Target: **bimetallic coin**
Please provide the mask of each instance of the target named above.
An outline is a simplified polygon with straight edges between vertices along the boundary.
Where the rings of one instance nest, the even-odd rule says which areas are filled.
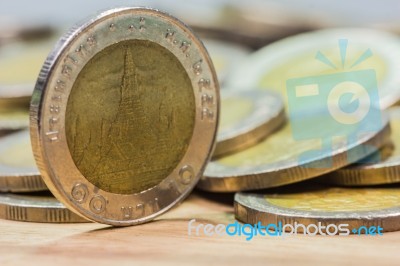
[[[219,87],[215,71],[207,52],[199,39],[180,21],[159,11],[143,8],[120,8],[104,12],[73,29],[61,39],[44,64],[35,88],[31,104],[31,135],[35,157],[45,182],[54,195],[70,209],[91,220],[118,226],[132,225],[148,221],[174,206],[190,193],[200,177],[214,147],[219,113]]]
[[[11,43],[0,47],[0,74],[0,109],[4,109],[17,106],[22,106],[28,108],[35,82],[41,66],[46,57],[54,44],[54,38],[45,38],[47,39],[37,41],[27,42],[20,41]]]
[[[337,171],[321,177],[319,179],[321,182],[340,185],[352,186],[373,185],[386,184],[400,182],[400,107],[393,107],[388,110],[390,118],[390,123],[392,132],[391,137],[392,142],[387,145],[379,152],[373,154],[371,158],[367,158],[362,162],[337,170]]]
[[[329,78],[332,75],[340,73],[347,77],[353,77],[357,83],[357,71],[370,69],[375,72],[381,108],[387,108],[400,100],[400,76],[396,74],[400,66],[400,38],[392,34],[370,29],[349,29],[330,29],[301,34],[278,41],[259,50],[251,55],[232,71],[232,75],[226,81],[226,86],[240,88],[250,88],[254,87],[273,90],[282,94],[284,100],[287,101],[286,81],[293,78],[313,78],[317,84],[324,77]],[[331,77],[341,82],[347,80],[341,80],[337,77]],[[366,86],[374,86],[371,84],[363,85]],[[360,81],[364,78],[359,77]]]
[[[217,139],[217,144],[213,156],[214,158],[245,149],[257,143],[273,132],[286,121],[283,102],[279,95],[271,92],[251,90],[245,91],[230,91],[227,89],[222,93],[221,104],[221,115]]]
[[[207,40],[202,40],[208,51],[215,67],[220,84],[222,84],[227,77],[228,77],[230,72],[236,65],[240,65],[241,61],[245,58],[250,54],[250,50],[248,48],[241,46],[237,44],[209,39],[205,39]]]
[[[19,221],[49,223],[80,223],[89,222],[89,221],[74,213],[69,210],[62,204],[53,197],[49,196],[32,196],[26,195],[4,194],[0,194],[0,218],[2,219]]]
[[[219,192],[231,192],[275,187],[293,183],[312,178],[335,170],[355,162],[367,156],[386,143],[390,136],[390,128],[386,114],[382,112],[382,122],[378,126],[376,131],[367,131],[363,133],[356,139],[350,137],[361,133],[358,128],[348,128],[338,124],[327,124],[325,115],[316,119],[312,125],[305,124],[297,134],[301,136],[315,136],[316,131],[321,138],[314,138],[300,140],[295,138],[292,129],[292,123],[288,122],[283,127],[261,142],[247,149],[211,162],[207,166],[206,170],[198,185],[203,190]],[[329,147],[323,146],[322,138],[330,138]],[[346,136],[346,139],[340,138],[335,140],[334,136]],[[375,121],[366,120],[367,124],[373,123],[379,124]],[[377,149],[367,148],[372,146]]]
[[[23,109],[8,109],[4,110],[0,110],[0,135],[5,135],[14,131],[23,129],[27,129],[29,126],[29,115],[27,111]]]
[[[14,133],[4,137],[0,138],[0,192],[26,192],[48,190],[42,179],[38,169],[37,169],[31,148],[31,144],[28,129],[20,132]]]
[[[301,187],[296,186],[268,194],[238,193],[235,196],[235,215],[237,219],[245,223],[254,224],[261,222],[262,225],[283,223],[281,225],[288,224],[295,225],[295,223],[307,226],[311,224],[318,225],[319,222],[326,227],[329,223],[338,226],[341,224],[347,224],[348,233],[358,233],[358,229],[362,226],[380,226],[383,232],[400,230],[400,188],[346,188],[315,186]],[[325,229],[334,234],[334,229]],[[314,233],[315,228],[309,230]],[[360,230],[361,234],[366,231]]]

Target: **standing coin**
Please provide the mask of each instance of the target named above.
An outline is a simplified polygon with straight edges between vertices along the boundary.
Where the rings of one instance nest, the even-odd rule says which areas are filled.
[[[318,178],[321,182],[333,184],[350,186],[373,185],[386,184],[400,182],[400,107],[394,107],[388,110],[390,118],[390,123],[392,132],[391,137],[392,142],[383,148],[379,154],[373,154],[374,158],[367,158],[364,163],[355,164],[338,170],[325,176]],[[375,160],[379,162],[371,163],[367,163]]]
[[[331,74],[343,73],[349,75],[359,70],[372,69],[375,73],[378,84],[381,108],[387,108],[400,100],[400,76],[396,73],[400,66],[400,38],[392,34],[370,29],[328,29],[298,35],[278,41],[261,49],[250,56],[238,67],[233,70],[230,78],[226,80],[226,86],[244,88],[254,87],[274,90],[282,94],[284,100],[288,99],[286,92],[286,81],[292,78],[317,76],[321,77],[327,77]],[[340,40],[341,45],[337,45]]]
[[[89,222],[87,220],[74,213],[69,210],[62,204],[53,197],[49,196],[33,196],[9,194],[0,194],[0,218],[10,220],[32,222],[55,223],[78,223]]]
[[[198,181],[211,154],[215,142],[219,111],[219,87],[215,71],[204,46],[186,26],[175,18],[158,11],[145,8],[118,8],[101,13],[84,24],[73,29],[61,39],[44,64],[35,88],[31,104],[31,135],[35,157],[45,182],[54,195],[71,210],[93,221],[119,226],[131,225],[146,222],[170,209],[188,195]]]
[[[40,175],[39,171],[36,166],[35,161],[33,157],[28,129],[20,132],[14,133],[4,137],[0,138],[0,192],[26,192],[48,190]]]
[[[221,115],[216,148],[212,157],[217,157],[242,150],[251,146],[257,143],[274,131],[286,121],[285,117],[284,106],[280,96],[272,92],[251,90],[243,91],[229,91],[228,89],[222,94],[221,101]]]
[[[263,225],[280,223],[295,226],[295,223],[304,225],[312,234],[316,234],[318,230],[314,227],[321,223],[326,228],[319,233],[333,235],[346,232],[338,225],[343,224],[349,233],[364,233],[367,231],[362,226],[368,227],[373,226],[379,227],[385,232],[400,230],[400,188],[345,188],[309,186],[301,188],[292,186],[294,187],[275,193],[264,194],[238,193],[235,196],[235,215],[237,219],[243,222],[256,225],[259,221]],[[304,233],[304,228],[300,227],[300,231]],[[338,227],[344,231],[338,232]]]
[[[390,135],[390,128],[387,116],[383,113],[383,117],[377,131],[368,131],[360,138],[356,139],[338,140],[337,144],[333,142],[330,149],[321,149],[321,139],[295,140],[291,128],[293,123],[286,123],[282,128],[260,143],[245,150],[219,159],[208,164],[203,177],[197,187],[208,191],[223,192],[230,192],[275,187],[293,183],[308,179],[330,172],[359,160],[371,154],[374,150],[366,148],[370,145],[379,148],[386,142]],[[320,120],[312,125],[305,125],[298,134],[304,136],[314,136],[313,132],[318,132],[318,136],[334,136],[357,135],[359,129],[342,127],[339,123],[327,126],[325,115]],[[303,154],[307,154],[307,158],[301,159]],[[376,123],[376,121],[364,121],[368,123]]]

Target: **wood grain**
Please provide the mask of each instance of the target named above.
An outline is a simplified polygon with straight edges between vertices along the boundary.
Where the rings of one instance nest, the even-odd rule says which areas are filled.
[[[161,265],[252,265],[291,264],[303,265],[308,264],[372,265],[381,264],[398,265],[400,258],[400,232],[386,233],[382,236],[372,236],[322,237],[293,236],[285,238],[265,237],[257,237],[248,242],[242,237],[222,236],[224,237],[188,236],[188,221],[194,218],[197,222],[218,224],[234,222],[232,194],[223,195],[197,193],[193,194],[182,204],[153,222],[138,226],[122,228],[114,228],[99,224],[48,224],[17,222],[0,220],[0,265],[70,265]]]

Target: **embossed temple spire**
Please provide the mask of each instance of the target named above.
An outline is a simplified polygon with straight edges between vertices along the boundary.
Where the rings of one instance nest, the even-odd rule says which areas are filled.
[[[133,57],[131,52],[129,48],[126,48],[125,52],[124,65],[124,72],[122,80],[121,93],[122,98],[129,97],[133,96],[131,94],[132,90],[129,88],[136,87],[137,83],[137,74],[136,72],[137,68],[133,60]]]

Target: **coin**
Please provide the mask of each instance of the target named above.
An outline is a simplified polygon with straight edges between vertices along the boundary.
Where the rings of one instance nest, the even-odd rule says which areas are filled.
[[[70,211],[62,204],[53,197],[47,196],[34,196],[10,194],[0,194],[0,219],[31,222],[54,223],[78,223],[89,222],[89,221]]]
[[[88,219],[117,226],[132,225],[148,221],[174,206],[190,193],[200,177],[214,147],[219,113],[219,87],[215,71],[204,47],[188,27],[176,19],[159,11],[145,8],[120,8],[103,12],[82,25],[75,28],[61,39],[44,64],[35,88],[31,104],[31,135],[35,157],[41,173],[48,187],[59,200],[72,210]]]
[[[5,110],[1,110],[0,113],[0,135],[5,135],[9,133],[13,132],[17,130],[26,129],[29,127],[29,115],[27,111],[23,109],[7,109]]]
[[[7,136],[0,138],[0,192],[26,192],[48,190],[42,179],[38,169],[37,169],[31,148],[30,138],[28,129],[23,131],[15,133],[13,133]]]
[[[400,76],[395,73],[400,66],[400,39],[392,34],[370,29],[327,29],[298,35],[278,41],[259,50],[251,55],[232,71],[232,75],[226,81],[226,86],[240,88],[254,88],[270,89],[282,94],[284,100],[288,99],[286,89],[286,81],[292,78],[305,77],[326,76],[337,73],[344,73],[350,75],[360,70],[372,69],[375,73],[378,85],[381,108],[386,108],[396,103],[400,98]],[[337,44],[342,39],[342,45]],[[371,39],[377,40],[371,43]],[[343,52],[341,56],[340,48]]]
[[[240,62],[250,54],[250,50],[243,46],[237,44],[210,39],[202,40],[208,51],[215,67],[220,84],[224,82],[224,81],[235,66],[240,64]]]
[[[271,92],[251,90],[245,91],[230,91],[228,89],[222,93],[221,102],[221,115],[217,139],[217,144],[213,156],[214,158],[245,149],[255,144],[273,132],[286,121],[283,102],[279,95]]]
[[[0,73],[3,73],[0,76],[0,108],[3,109],[12,108],[16,106],[22,106],[28,108],[34,85],[42,63],[45,59],[54,42],[54,38],[48,38],[39,41],[25,42],[21,41],[10,43],[0,47]]]
[[[379,130],[366,132],[358,139],[353,138],[333,140],[328,150],[321,147],[321,138],[299,140],[294,137],[292,129],[292,121],[287,122],[283,127],[261,142],[245,150],[222,158],[209,163],[203,176],[198,185],[203,190],[219,192],[230,192],[275,187],[293,183],[312,178],[345,166],[361,159],[375,151],[366,147],[380,147],[389,140],[390,130],[387,115],[382,112],[382,122],[379,126]],[[320,137],[346,136],[357,135],[357,128],[348,129],[338,124],[327,126],[326,117],[322,116],[312,126],[304,125],[298,135],[305,136],[314,136],[313,132],[317,132]],[[368,119],[367,123],[377,123]],[[303,154],[308,156],[302,159]]]
[[[267,194],[243,193],[237,193],[235,196],[235,215],[237,219],[245,223],[256,224],[260,221],[262,225],[273,223],[291,224],[292,226],[296,223],[305,225],[306,227],[311,224],[317,225],[319,223],[324,225],[333,224],[338,226],[340,224],[348,224],[348,228],[350,232],[357,233],[360,226],[380,226],[386,232],[400,230],[400,188],[344,188],[334,187],[312,186],[303,187],[295,186],[285,190],[272,192]]]
[[[350,186],[373,185],[386,184],[400,182],[400,107],[393,107],[388,110],[390,118],[390,123],[392,132],[391,137],[392,142],[377,154],[373,154],[371,158],[368,158],[362,162],[340,169],[333,173],[328,174],[319,178],[321,182],[333,184]]]

